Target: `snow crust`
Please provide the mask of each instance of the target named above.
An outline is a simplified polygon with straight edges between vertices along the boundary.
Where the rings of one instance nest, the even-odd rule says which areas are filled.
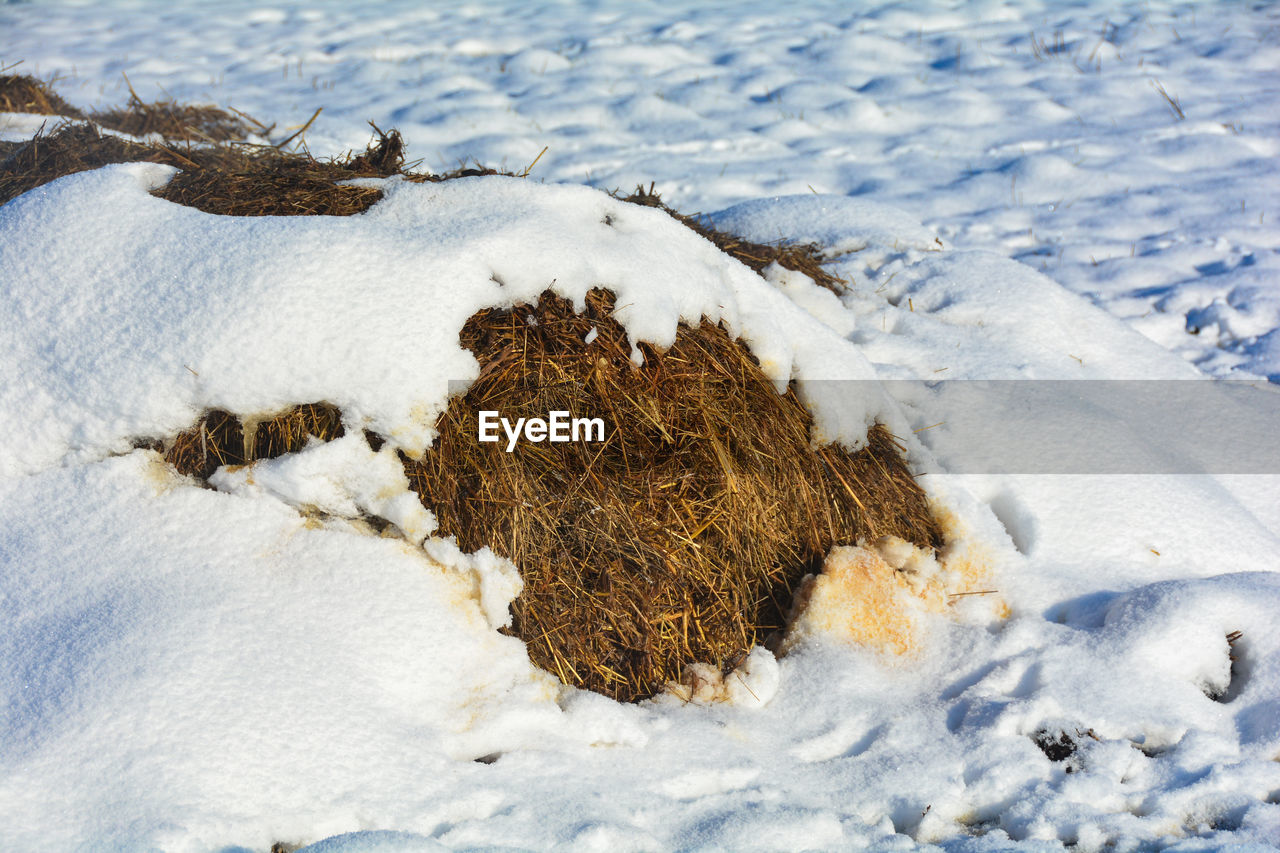
[[[1280,835],[1280,514],[1275,475],[951,473],[947,380],[1116,380],[1280,377],[1280,262],[1275,13],[1239,4],[846,4],[518,5],[493,1],[450,6],[265,4],[13,4],[0,6],[5,51],[84,109],[123,101],[122,70],[141,93],[223,102],[294,125],[325,105],[307,140],[317,154],[364,146],[369,118],[398,127],[431,168],[470,158],[521,168],[549,145],[531,180],[475,179],[428,187],[387,182],[382,203],[353,219],[217,219],[149,196],[173,171],[131,164],[63,179],[0,207],[0,849],[266,850],[277,840],[327,852],[459,849],[1273,850]],[[613,288],[635,338],[668,343],[679,321],[710,317],[741,333],[776,381],[797,377],[823,437],[856,443],[877,414],[909,440],[909,455],[959,543],[937,558],[884,542],[833,551],[785,655],[755,649],[728,675],[708,665],[688,691],[629,706],[567,688],[530,665],[522,642],[499,633],[522,586],[517,569],[488,550],[462,554],[409,494],[393,453],[427,447],[431,416],[476,369],[455,333],[476,307],[531,299],[547,286],[576,301],[593,285]],[[213,477],[214,491],[178,477],[133,439],[173,434],[211,405],[257,415],[320,399],[342,408],[350,437]],[[666,201],[758,240],[818,240],[851,287],[839,297],[777,266],[758,278],[658,212],[620,204],[597,190],[655,180]],[[881,601],[909,611],[909,653],[858,640],[846,616]],[[26,140],[44,119],[1,115],[0,139]],[[1123,446],[1157,458],[1170,449],[1138,424]],[[391,520],[398,536],[372,536],[364,514]],[[379,453],[358,440],[364,427],[390,439]]]

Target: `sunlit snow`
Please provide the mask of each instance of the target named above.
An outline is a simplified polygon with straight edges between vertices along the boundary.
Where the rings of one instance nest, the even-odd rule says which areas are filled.
[[[467,159],[523,170],[546,147],[529,179],[471,178],[435,185],[385,181],[383,201],[351,219],[215,217],[149,196],[174,170],[134,163],[63,178],[0,207],[0,849],[267,850],[276,842],[330,852],[467,849],[1271,850],[1280,844],[1280,479],[1265,422],[1207,463],[1186,464],[1154,424],[1122,420],[1111,437],[1131,453],[1096,469],[1038,467],[999,449],[975,467],[943,380],[1254,381],[1268,395],[1280,379],[1280,12],[1267,4],[826,3],[217,3],[113,2],[0,5],[0,66],[57,78],[58,92],[81,108],[122,103],[127,79],[143,96],[221,102],[294,130],[323,105],[305,140],[317,155],[364,147],[371,120],[400,130],[423,167],[442,171]],[[781,387],[793,378],[817,417],[814,437],[856,445],[876,418],[895,428],[956,541],[938,559],[893,542],[834,550],[782,656],[758,648],[729,676],[706,666],[690,688],[631,706],[567,687],[530,665],[522,642],[499,632],[522,585],[517,568],[488,550],[461,554],[409,491],[396,452],[424,453],[450,393],[477,373],[456,332],[477,308],[529,300],[548,287],[577,302],[594,286],[613,289],[632,340],[670,344],[679,321],[723,320]],[[184,430],[207,407],[263,415],[321,399],[342,409],[350,437],[214,476],[204,489],[134,443]],[[657,210],[622,204],[604,191],[653,182],[665,201],[751,239],[816,241],[849,287],[839,296],[775,265],[759,277]],[[0,114],[0,139],[27,140],[45,119]],[[1064,434],[1101,411],[1058,395]],[[362,516],[386,518],[399,536],[374,536]],[[880,598],[850,592],[883,575]]]

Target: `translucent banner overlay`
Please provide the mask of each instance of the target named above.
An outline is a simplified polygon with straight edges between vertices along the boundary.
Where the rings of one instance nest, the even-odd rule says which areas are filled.
[[[956,380],[806,381],[802,397],[811,400],[863,400],[874,411],[887,394],[900,406],[917,438],[931,451],[945,472],[963,474],[1280,474],[1280,386],[1261,381],[1203,380]],[[521,384],[528,400],[502,416],[517,417],[548,416],[529,408],[546,388],[535,383]],[[574,416],[594,416],[602,413],[583,410],[569,382],[555,386],[566,393],[560,406],[570,408]],[[465,395],[470,382],[450,382],[451,395]],[[609,422],[606,435],[615,429]]]
[[[945,471],[956,473],[1073,474],[1280,474],[1280,386],[1264,382],[1196,380],[962,380],[940,381],[891,380],[878,383],[836,382],[808,384],[810,394],[871,394],[876,384],[903,407],[918,438],[931,449]]]

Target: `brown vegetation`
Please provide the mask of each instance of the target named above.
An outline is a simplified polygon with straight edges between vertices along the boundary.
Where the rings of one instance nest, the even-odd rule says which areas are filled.
[[[651,695],[693,662],[725,663],[782,628],[793,585],[836,544],[893,534],[923,546],[938,546],[941,536],[923,493],[906,468],[894,438],[881,426],[871,430],[869,447],[857,453],[810,446],[811,416],[791,391],[780,396],[745,347],[713,324],[681,328],[674,345],[664,353],[642,344],[644,366],[632,366],[630,341],[612,314],[613,295],[596,289],[582,314],[548,291],[536,305],[480,312],[467,323],[460,340],[481,362],[481,376],[436,424],[441,436],[420,462],[406,462],[412,483],[447,535],[455,535],[465,551],[488,545],[518,565],[526,587],[514,606],[514,632],[527,642],[532,660],[567,682],[629,701]],[[481,409],[498,410],[511,420],[559,411],[605,417],[607,436],[603,443],[521,443],[516,452],[477,440],[477,417]]]
[[[259,459],[267,459],[304,449],[310,437],[325,441],[343,436],[344,431],[339,410],[328,403],[313,403],[294,407],[282,413],[254,422],[221,410],[208,412],[191,428],[160,447],[166,460],[180,472],[204,480],[224,465],[243,465]]]
[[[29,75],[0,74],[0,112],[38,114],[71,117],[82,117],[82,113],[59,96],[46,84]]]

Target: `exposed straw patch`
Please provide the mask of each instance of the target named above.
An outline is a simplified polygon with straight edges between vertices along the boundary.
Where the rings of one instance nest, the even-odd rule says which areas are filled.
[[[814,244],[766,244],[751,242],[729,233],[716,230],[697,215],[682,214],[663,203],[651,184],[648,189],[640,186],[628,196],[618,196],[622,201],[661,209],[686,226],[714,244],[722,251],[737,259],[755,271],[760,272],[772,263],[803,273],[819,285],[838,294],[844,291],[847,282],[833,275],[824,268],[822,248]]]
[[[353,215],[367,210],[381,198],[381,192],[375,188],[340,185],[339,181],[374,175],[348,169],[340,161],[322,161],[303,155],[286,153],[270,148],[237,150],[236,156],[214,168],[186,169],[154,193],[159,197],[213,214],[241,216],[288,215]]]
[[[780,396],[747,350],[718,326],[682,327],[672,348],[661,353],[642,343],[645,365],[633,367],[626,333],[612,316],[613,295],[594,289],[581,316],[565,300],[547,291],[535,306],[483,310],[469,320],[459,337],[481,362],[481,376],[437,423],[441,437],[421,461],[403,460],[412,488],[465,551],[489,546],[518,565],[526,586],[513,607],[514,633],[527,643],[532,660],[566,682],[627,701],[648,697],[697,662],[728,667],[753,645],[778,639],[799,578],[817,568],[833,546],[895,535],[927,549],[941,545],[941,529],[906,467],[894,437],[879,425],[870,430],[868,447],[857,453],[809,444],[811,417],[791,391]],[[341,413],[328,403],[312,403],[258,421],[215,409],[159,449],[178,471],[204,480],[222,465],[240,465],[302,450],[312,438],[326,441],[343,435]],[[476,439],[479,410],[494,409],[513,420],[567,410],[574,417],[602,417],[607,425],[605,442],[522,443],[515,452]]]
[[[233,114],[216,106],[182,104],[172,100],[144,102],[133,89],[126,76],[126,82],[129,86],[130,98],[125,107],[93,112],[92,120],[105,127],[139,137],[157,134],[167,140],[215,142],[244,141],[253,131],[239,114]]]
[[[183,170],[154,194],[164,199],[219,215],[353,215],[366,211],[382,197],[376,188],[341,185],[343,181],[364,177],[380,178],[398,175],[413,182],[436,182],[465,177],[516,174],[483,166],[462,166],[443,174],[420,173],[405,164],[403,139],[396,129],[386,132],[373,125],[376,135],[363,154],[317,160],[306,151],[288,152],[272,146],[228,145],[191,146],[190,140],[235,139],[245,136],[202,133],[194,136],[158,131],[161,107],[188,118],[207,108],[164,103],[147,105],[132,94],[127,109],[93,115],[101,125],[135,135],[159,133],[167,138],[189,140],[182,148],[166,143],[138,143],[103,134],[91,125],[67,124],[22,144],[0,144],[0,204],[55,178],[112,163],[144,161],[165,163]],[[695,215],[684,215],[664,204],[650,185],[620,199],[626,202],[660,209],[759,273],[772,262],[803,273],[820,285],[838,293],[846,284],[822,267],[822,252],[815,244],[775,245],[756,243],[713,229]],[[116,121],[112,115],[135,114],[129,122]]]
[[[344,431],[339,410],[330,404],[321,402],[298,406],[278,415],[257,421],[241,418],[221,410],[209,411],[190,429],[181,433],[169,442],[163,457],[181,473],[205,480],[223,465],[243,465],[259,459],[267,459],[302,450],[311,438],[327,441],[343,436]]]
[[[882,426],[871,429],[869,447],[854,455],[832,446],[813,450],[808,439],[811,417],[792,392],[780,396],[746,349],[717,326],[682,327],[672,348],[662,353],[642,344],[646,364],[635,369],[624,329],[612,318],[613,295],[596,289],[581,316],[563,299],[545,292],[537,305],[479,312],[466,324],[460,339],[482,364],[481,377],[442,415],[436,446],[419,462],[405,461],[410,481],[439,520],[441,535],[455,535],[464,551],[489,546],[518,565],[526,586],[514,606],[514,629],[536,663],[567,682],[628,701],[650,696],[694,662],[724,663],[782,628],[793,585],[836,544],[893,534],[926,547],[940,544],[940,532],[892,437]],[[478,410],[496,410],[511,420],[567,410],[574,417],[604,417],[608,439],[601,443],[523,443],[514,451],[477,440]]]
[[[0,112],[52,115],[76,118],[82,117],[82,113],[59,96],[46,84],[28,75],[5,75],[0,75]]]
[[[362,154],[324,160],[315,159],[307,152],[286,152],[270,147],[233,146],[216,149],[229,152],[223,160],[184,170],[156,193],[159,197],[213,214],[244,216],[279,215],[352,215],[366,211],[382,197],[381,191],[373,188],[344,185],[339,182],[365,177],[386,177],[403,173],[403,142],[398,132],[393,130],[388,133],[381,132]]]
[[[119,138],[87,123],[67,123],[24,143],[0,147],[0,204],[56,178],[113,163],[147,161],[175,166],[181,170],[169,183],[154,192],[159,197],[213,214],[244,216],[275,215],[352,215],[366,211],[382,197],[379,189],[341,184],[355,178],[378,178],[399,175],[410,181],[440,181],[480,175],[511,174],[490,169],[463,167],[442,175],[418,174],[405,169],[403,141],[396,130],[378,134],[364,152],[331,159],[316,159],[307,152],[286,152],[274,147],[238,144],[193,146],[151,142],[141,143]]]
[[[26,142],[14,144],[0,159],[0,205],[29,190],[66,175],[97,168],[113,163],[144,161],[180,165],[187,159],[176,152],[162,146],[138,144],[100,131],[92,125],[83,123],[64,123],[47,134],[41,133]]]

